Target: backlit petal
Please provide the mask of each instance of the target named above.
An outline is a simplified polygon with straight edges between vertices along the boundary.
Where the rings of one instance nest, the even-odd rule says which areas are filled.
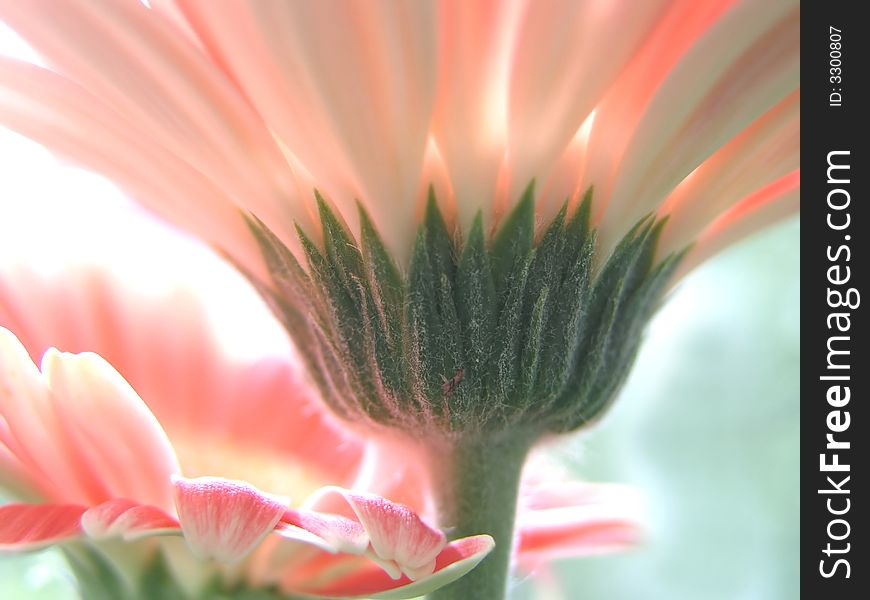
[[[282,221],[305,218],[298,202],[283,202],[295,193],[292,173],[267,128],[231,83],[172,25],[139,2],[120,0],[34,0],[28,3],[0,0],[0,15],[41,54],[52,68],[75,81],[113,107],[123,117],[146,128],[148,137],[213,180],[238,203],[260,214],[260,218],[279,230]]]
[[[684,178],[717,150],[799,87],[799,8],[791,0],[773,0],[769,2],[740,2],[716,21],[680,60],[655,93],[635,131],[618,170],[612,194],[602,221],[602,242],[606,248],[624,234],[625,227],[656,207]]]
[[[0,123],[39,142],[63,157],[109,178],[144,205],[169,221],[191,231],[224,249],[254,273],[262,272],[260,255],[225,182],[213,180],[176,153],[169,150],[151,135],[151,130],[145,123],[126,117],[103,98],[56,73],[27,63],[0,57]]]
[[[516,198],[532,178],[545,179],[559,156],[631,57],[661,18],[668,6],[669,0],[634,1],[630,0],[592,0],[586,1],[560,0],[548,2],[530,2],[517,39],[511,74],[509,119],[510,134],[509,153],[512,183],[512,200]]]
[[[434,94],[435,76],[435,19],[430,2],[323,2],[229,1],[216,11],[212,2],[197,0],[177,0],[176,4],[206,48],[231,77],[238,82],[278,136],[306,168],[356,232],[355,198],[361,199],[379,224],[388,246],[405,256],[413,239],[414,209]]]
[[[343,552],[358,555],[364,554],[369,544],[369,537],[365,529],[359,522],[342,516],[303,510],[287,510],[281,521],[281,525],[290,525],[294,528],[283,532],[279,527],[278,533],[289,539],[294,539],[295,529],[301,529],[317,537],[320,542],[317,546],[331,553]],[[300,541],[306,541],[306,538],[296,538]]]

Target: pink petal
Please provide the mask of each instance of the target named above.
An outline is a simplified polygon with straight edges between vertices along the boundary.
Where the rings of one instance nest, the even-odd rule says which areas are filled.
[[[0,96],[0,123],[35,140],[67,159],[110,178],[144,205],[171,222],[189,230],[227,250],[241,263],[256,273],[263,272],[258,250],[246,227],[240,211],[227,194],[228,185],[219,185],[155,140],[148,127],[137,121],[126,117],[103,98],[54,72],[29,64],[0,57],[0,80],[3,92]]]
[[[423,596],[460,578],[476,566],[494,548],[494,542],[488,534],[460,539],[447,544],[437,556],[433,573],[414,581],[405,576],[395,579],[383,570],[376,567],[370,563],[358,563],[352,571],[336,578],[330,575],[330,563],[324,564],[321,585],[312,585],[318,578],[311,577],[304,582],[291,580],[281,587],[290,593],[298,593],[319,597],[344,597],[395,600]]]
[[[642,511],[636,492],[624,486],[561,481],[563,482],[535,485],[526,490],[517,522],[518,560],[529,570],[540,561],[602,553],[623,549],[637,544],[641,536],[640,516]]]
[[[334,487],[325,488],[309,501],[309,505],[314,508],[333,499],[341,498],[349,505],[369,537],[374,560],[380,561],[383,567],[397,577],[401,572],[413,579],[421,578],[432,573],[435,566],[435,560],[446,544],[446,538],[442,532],[425,524],[419,516],[405,506],[393,503],[378,496],[356,493]]]
[[[178,0],[175,4],[212,58],[242,87],[253,105],[336,205],[352,228],[356,228],[355,196],[360,198],[376,219],[389,246],[405,257],[413,240],[414,203],[410,200],[416,196],[434,93],[436,44],[434,11],[429,3],[355,2],[224,2],[218,11],[208,0]]]
[[[668,226],[663,233],[660,249],[661,253],[679,249],[694,241],[700,232],[739,201],[798,168],[800,163],[800,92],[795,92],[745,130],[696,169],[676,188],[663,205],[660,212],[670,215]]]
[[[437,3],[439,43],[437,97],[432,124],[432,136],[449,174],[460,224],[467,229],[478,210],[482,209],[488,223],[491,218],[500,175],[505,157],[507,134],[508,85],[515,44],[515,34],[522,17],[526,2],[503,2],[489,1],[467,2],[450,0]]]
[[[217,270],[214,276],[184,282],[185,270],[159,271],[152,286],[143,288],[108,257],[85,268],[61,255],[49,262],[57,272],[50,277],[40,276],[4,255],[0,269],[0,324],[13,327],[34,357],[53,344],[70,351],[93,350],[106,358],[133,386],[163,426],[176,449],[184,473],[189,476],[212,475],[245,480],[279,494],[308,495],[322,480],[350,484],[361,459],[361,444],[339,429],[318,403],[289,348],[272,344],[268,352],[262,348],[263,337],[285,343],[278,326],[254,292],[233,272],[209,255],[194,263],[200,271]],[[246,315],[245,337],[222,337],[212,324],[225,321],[242,310]],[[82,497],[74,501],[92,505],[123,494]],[[52,473],[54,480],[67,474],[68,469],[50,468],[48,462],[41,471]],[[136,240],[166,244],[166,239],[141,233]],[[32,450],[44,453],[52,449],[43,444],[32,443]],[[33,439],[58,438],[39,431]],[[21,356],[29,362],[31,371],[37,371],[22,349]],[[71,483],[65,481],[59,489],[69,491]]]
[[[193,479],[174,477],[175,500],[180,523],[186,540],[192,551],[198,556],[228,563],[236,563],[252,551],[276,526],[286,510],[286,503],[265,495],[249,485],[241,482],[209,477]]]
[[[73,469],[69,469],[68,456],[57,417],[52,410],[49,391],[42,376],[25,349],[12,332],[0,326],[0,444],[4,466],[0,479],[8,486],[27,496],[59,502],[89,503],[90,480],[86,477],[77,477]],[[55,440],[54,444],[46,444],[45,440]]]
[[[139,502],[168,508],[172,506],[169,478],[180,470],[173,449],[156,418],[129,385],[104,359],[93,353],[72,354],[62,353],[49,349],[43,359],[43,372],[52,392],[53,408],[63,427],[63,431],[78,454],[74,457],[76,471],[90,473],[99,478],[109,498],[123,497],[134,498]],[[93,498],[97,503],[104,498]]]
[[[294,211],[298,219],[305,219],[305,211],[295,211],[299,203],[283,201],[295,192],[292,175],[270,132],[231,81],[222,75],[177,28],[141,3],[121,0],[34,0],[25,7],[20,2],[0,0],[0,16],[42,55],[53,69],[78,83],[111,106],[123,117],[144,127],[149,138],[201,172],[232,194],[233,200],[253,210],[278,230],[288,225],[282,222],[288,211]],[[205,209],[211,199],[199,198]]]
[[[176,520],[160,509],[152,506],[144,505],[125,499],[114,499],[87,510],[81,520],[82,529],[92,538],[96,539],[120,536],[127,540],[132,540],[151,535],[181,534],[180,526]]]
[[[677,0],[671,2],[666,14],[661,17],[654,30],[611,86],[595,110],[596,125],[591,132],[589,145],[594,151],[587,153],[586,173],[577,173],[576,185],[584,189],[594,184],[596,193],[596,209],[601,210],[606,203],[612,190],[615,171],[652,98],[668,75],[704,33],[720,19],[725,11],[734,5],[736,0],[710,0],[703,2],[692,0]]]
[[[510,154],[513,201],[532,178],[544,179],[581,125],[625,67],[629,60],[655,28],[671,4],[671,0],[594,0],[579,2],[572,0],[558,0],[541,3],[530,2],[519,32],[511,69],[510,100]]]
[[[799,212],[800,202],[800,170],[797,169],[743,199],[714,221],[699,237],[698,241],[680,267],[675,277],[678,278],[714,254],[737,241],[752,234],[769,225],[780,221]]]
[[[657,89],[648,105],[619,166],[611,199],[602,221],[605,248],[623,235],[625,223],[632,223],[659,205],[680,182],[706,159],[799,87],[799,55],[797,48],[799,37],[799,10],[796,3],[788,1],[757,2],[743,1],[724,13],[686,53]]]
[[[0,507],[0,551],[23,551],[34,550],[70,539],[81,535],[80,519],[87,507],[76,505],[43,505],[9,504]]]
[[[403,505],[419,514],[428,514],[434,511],[431,487],[426,471],[418,466],[427,458],[419,454],[420,450],[404,441],[387,438],[375,438],[370,436],[367,440],[362,461],[358,467],[356,479],[349,488],[377,495]],[[349,509],[343,499],[322,510],[336,511]],[[345,516],[354,516],[351,511]]]
[[[171,496],[167,478],[178,469],[171,446],[156,420],[124,380],[99,356],[91,354],[71,355],[48,349],[43,360],[43,374],[39,373],[15,337],[0,327],[0,414],[7,425],[0,432],[0,444],[5,445],[7,459],[18,473],[26,473],[34,488],[31,493],[42,493],[61,501],[91,505],[116,497],[133,497],[150,504],[171,507]]]
[[[341,552],[360,555],[366,551],[369,543],[369,537],[364,527],[357,521],[340,516],[303,510],[288,510],[284,515],[281,521],[281,525],[291,525],[290,529],[278,529],[278,533],[289,539],[295,539],[305,542],[308,537],[296,537],[296,530],[302,530],[313,535],[321,542],[317,546],[331,553]]]

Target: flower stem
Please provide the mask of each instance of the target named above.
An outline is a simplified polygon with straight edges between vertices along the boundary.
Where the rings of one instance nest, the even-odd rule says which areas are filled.
[[[426,596],[430,600],[503,600],[506,596],[513,546],[513,533],[521,472],[532,441],[521,434],[500,440],[481,438],[460,441],[447,449],[432,453],[434,480],[441,526],[448,530],[452,539],[483,533],[491,535],[496,543],[494,550],[472,571],[455,582]]]

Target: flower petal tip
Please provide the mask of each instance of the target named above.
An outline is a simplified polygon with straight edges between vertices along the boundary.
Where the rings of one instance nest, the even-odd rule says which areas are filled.
[[[265,494],[243,482],[211,477],[190,479],[177,476],[172,478],[179,521],[187,542],[194,554],[202,558],[211,558],[219,562],[237,563],[253,550],[267,535],[275,529],[287,509],[287,504],[283,500]]]
[[[115,499],[103,503],[86,511],[82,516],[81,521],[82,528],[87,535],[94,539],[103,539],[113,537],[121,537],[128,542],[155,535],[163,535],[180,534],[181,530],[178,521],[157,507],[146,505],[141,505],[133,501],[125,499]]]
[[[432,573],[435,568],[435,560],[447,543],[444,533],[428,525],[415,513],[406,506],[389,501],[379,496],[354,492],[336,487],[328,487],[316,493],[308,503],[313,506],[332,506],[332,502],[341,499],[350,508],[367,535],[370,546],[369,557],[383,567],[388,574],[396,580],[403,573],[412,579],[418,579]]]

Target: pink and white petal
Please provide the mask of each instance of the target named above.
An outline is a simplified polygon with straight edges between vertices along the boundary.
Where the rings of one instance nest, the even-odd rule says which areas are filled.
[[[110,178],[144,205],[169,221],[196,234],[220,247],[256,275],[265,272],[259,252],[239,210],[227,196],[226,188],[211,180],[176,154],[168,151],[153,139],[148,128],[141,123],[124,117],[111,105],[72,81],[45,69],[23,62],[0,57],[0,123],[38,142],[67,159]]]
[[[88,495],[66,463],[63,449],[45,440],[58,440],[58,423],[50,408],[49,391],[42,376],[25,349],[12,332],[0,326],[0,445],[3,468],[0,480],[10,480],[14,488],[30,496],[44,500],[59,501],[88,502]]]
[[[595,126],[591,128],[584,172],[577,172],[577,185],[584,190],[591,185],[595,186],[596,197],[594,217],[598,218],[612,190],[615,171],[623,157],[628,144],[655,93],[671,71],[698,40],[737,0],[715,0],[703,2],[692,0],[677,0],[672,2],[652,32],[616,80],[609,87],[604,97],[595,109]]]
[[[518,559],[525,568],[533,568],[536,563],[557,558],[575,557],[615,551],[636,545],[641,540],[643,505],[637,492],[625,486],[562,481],[558,483],[532,485],[525,491],[517,522],[517,547]]]
[[[799,9],[793,0],[776,0],[764,3],[742,2],[725,13],[687,53],[659,88],[646,110],[621,163],[612,195],[602,222],[603,245],[609,246],[624,233],[625,223],[635,221],[658,205],[675,186],[702,162],[746,127],[799,87],[797,43],[799,39]]]
[[[230,195],[234,201],[259,214],[261,219],[276,226],[283,221],[305,216],[292,212],[298,204],[284,201],[294,191],[292,174],[271,134],[235,87],[174,26],[141,3],[122,0],[35,0],[26,6],[14,1],[0,0],[0,15],[41,54],[52,68],[79,83],[90,92],[103,99],[127,120],[141,124],[146,130],[148,138],[207,176]]]
[[[124,498],[119,498],[104,502],[95,507],[89,509],[82,515],[81,522],[83,531],[90,537],[96,539],[111,537],[121,534],[116,525],[119,518],[130,509],[139,505],[135,502]]]
[[[457,540],[446,545],[436,558],[434,572],[413,582],[406,575],[394,580],[387,572],[371,563],[360,562],[352,565],[336,565],[340,568],[331,568],[330,561],[323,563],[321,577],[306,577],[307,581],[300,581],[290,573],[282,583],[282,589],[288,593],[297,593],[320,597],[371,598],[381,600],[398,600],[423,596],[460,578],[474,568],[494,547],[494,542],[489,535],[480,535]],[[336,578],[334,572],[345,573]],[[319,581],[319,585],[312,585],[311,581]]]
[[[445,546],[447,537],[440,531],[429,526],[415,513],[405,506],[391,502],[379,496],[354,492],[335,487],[327,487],[305,502],[308,507],[315,508],[341,498],[350,506],[369,537],[371,548],[378,560],[385,561],[385,568],[392,571],[390,561],[395,562],[401,572],[410,577],[418,578],[430,574],[435,567],[435,559]]]
[[[438,2],[438,17],[439,45],[437,95],[432,124],[432,132],[435,143],[450,175],[459,222],[466,232],[478,210],[482,210],[487,226],[492,220],[499,187],[500,174],[504,165],[508,131],[508,86],[516,33],[525,9],[526,1],[499,2],[495,1],[465,2],[459,0]]]
[[[511,175],[511,199],[515,199],[533,177],[543,182],[549,175],[551,167],[634,53],[660,20],[671,0],[636,2],[629,0],[597,0],[585,2],[559,0],[545,3],[529,3],[517,35],[510,72],[509,105],[510,138],[508,151]]]
[[[211,477],[189,479],[175,476],[173,480],[177,512],[184,536],[193,553],[202,558],[212,558],[223,563],[237,563],[250,553],[266,536],[274,530],[287,509],[287,501],[266,495],[246,483]]]
[[[52,344],[71,351],[94,350],[111,362],[135,388],[168,433],[186,475],[214,475],[243,480],[280,494],[307,495],[327,481],[351,483],[362,456],[360,443],[346,435],[315,402],[315,395],[301,375],[297,361],[268,310],[237,274],[209,256],[195,263],[196,280],[183,282],[184,269],[161,269],[145,289],[125,274],[125,266],[93,258],[105,265],[84,268],[59,258],[50,278],[16,265],[0,265],[0,322],[17,330],[33,356],[39,356]],[[243,332],[213,327],[214,323],[228,323],[239,311],[247,315]],[[156,238],[161,247],[188,250],[169,239]],[[76,500],[91,506],[113,496],[87,497]],[[142,232],[136,243],[148,243],[152,238]]]
[[[526,568],[531,568],[537,563],[563,558],[574,558],[620,551],[637,546],[643,538],[641,530],[636,522],[616,517],[588,514],[586,509],[554,509],[545,515],[539,514],[531,516],[518,525],[520,529],[518,561]]]
[[[52,504],[40,505],[18,504],[0,505],[0,552],[17,552],[35,550],[78,537],[82,534],[80,522],[82,514],[87,510],[84,506],[69,504]]]
[[[425,469],[420,468],[427,458],[419,454],[420,450],[410,445],[404,440],[383,436],[378,439],[368,439],[364,448],[362,459],[357,469],[356,478],[350,488],[390,499],[392,502],[404,505],[419,515],[430,515],[435,513],[435,509],[429,476]],[[345,502],[334,497],[333,505],[322,509],[328,512],[351,509]],[[352,510],[345,516],[354,516]]]
[[[280,522],[278,532],[283,537],[305,541],[308,536],[294,537],[299,535],[295,530],[300,529],[316,537],[318,541],[316,545],[322,549],[334,554],[340,552],[358,555],[364,554],[369,544],[369,536],[362,524],[357,521],[342,516],[305,510],[298,510],[292,509],[286,511]]]
[[[282,29],[295,26],[286,16],[290,7],[273,2],[249,3],[238,0],[223,2],[219,10],[215,10],[212,2],[195,0],[176,0],[172,4],[174,14],[182,17],[204,51],[229,80],[234,80],[255,109],[269,125],[288,155],[300,145],[304,149],[301,160],[305,168],[315,176],[318,190],[337,202],[345,199],[342,209],[349,214],[353,199],[359,193],[352,175],[352,168],[334,136],[328,129],[328,119],[324,109],[316,105],[309,108],[298,107],[301,96],[300,85],[307,84],[311,93],[311,83],[291,75],[300,68],[301,58],[281,46],[292,45],[292,33],[284,32],[289,39],[282,40]],[[301,194],[299,198],[311,215],[316,215],[313,195],[309,189],[307,194]],[[314,233],[316,220],[302,225],[310,235]],[[291,63],[285,65],[284,52]]]
[[[303,544],[333,555],[337,552],[334,544],[304,528],[280,521],[273,532],[283,540]],[[270,568],[273,563],[284,563],[287,555],[292,556],[298,554],[296,546],[281,545],[283,546],[269,546],[268,552],[261,551],[262,556],[254,555],[261,570]],[[268,538],[260,548],[266,548],[269,542]]]
[[[362,1],[339,3],[273,2],[227,2],[217,11],[208,1],[178,0],[176,4],[215,61],[239,84],[281,140],[312,175],[318,187],[333,201],[353,230],[358,226],[354,198],[359,197],[375,218],[388,245],[402,256],[407,255],[413,240],[414,207],[434,94],[435,76],[435,23],[429,3],[374,3]]]
[[[700,235],[696,243],[680,266],[673,280],[677,281],[690,270],[719,251],[764,228],[799,212],[800,204],[800,170],[798,169],[742,199],[710,224]]]
[[[67,369],[71,378],[81,380],[89,369],[78,362],[76,357],[61,358],[53,348],[46,352],[41,375],[24,349],[10,332],[0,328],[0,408],[5,425],[0,432],[9,457],[14,456],[18,465],[17,472],[26,474],[34,488],[31,493],[53,500],[91,505],[112,498],[117,494],[138,493],[157,500],[168,497],[167,479],[175,464],[171,448],[150,414],[138,399],[123,398],[126,385],[114,371],[97,357],[92,362],[107,371],[92,370],[94,380],[73,391],[52,379],[52,369]],[[122,459],[131,451],[138,454],[126,464]],[[103,376],[112,381],[107,389]],[[142,467],[141,473],[130,466]]]
[[[169,509],[173,506],[169,478],[180,470],[169,439],[152,413],[126,381],[100,356],[90,353],[74,355],[49,349],[43,358],[42,369],[52,391],[52,407],[71,446],[75,449],[80,466],[98,477],[110,499],[120,497],[134,498],[139,502]]]
[[[91,538],[100,539],[118,536],[126,540],[133,540],[154,535],[182,534],[178,521],[159,508],[147,505],[142,505],[128,499],[114,499],[87,510],[81,518],[82,529]]]
[[[693,241],[717,217],[734,204],[798,168],[800,164],[800,93],[795,92],[745,130],[696,169],[678,186],[661,207],[661,213],[671,215],[660,242],[660,253],[679,249]]]
[[[591,159],[589,151],[590,136],[597,114],[594,110],[585,120],[560,157],[541,190],[537,200],[536,209],[541,217],[538,225],[548,225],[552,216],[558,213],[567,201],[570,212],[578,205],[586,189],[582,188],[588,163]]]

